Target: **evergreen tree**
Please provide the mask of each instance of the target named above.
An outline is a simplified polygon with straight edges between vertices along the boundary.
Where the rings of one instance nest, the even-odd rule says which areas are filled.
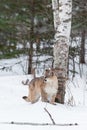
[[[0,58],[5,58],[16,57],[20,55],[20,54],[29,55],[28,73],[31,73],[32,66],[31,65],[33,61],[32,62],[32,57],[34,53],[33,43],[36,43],[37,48],[37,52],[38,52],[43,55],[44,54],[48,53],[50,50],[50,49],[43,48],[43,52],[39,47],[41,42],[46,43],[44,42],[50,43],[50,39],[54,38],[53,37],[54,31],[52,22],[52,13],[51,4],[49,0],[45,0],[39,1],[41,0],[15,0],[17,1],[4,0],[0,5],[0,44],[0,52],[1,50]],[[22,47],[21,48],[19,47],[20,43]],[[33,6],[32,4],[33,2]]]

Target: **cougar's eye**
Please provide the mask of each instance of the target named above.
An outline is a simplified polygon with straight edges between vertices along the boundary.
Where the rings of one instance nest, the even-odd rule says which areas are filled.
[[[45,79],[45,83],[47,80],[48,79]]]
[[[46,76],[44,80],[46,82],[47,81]]]

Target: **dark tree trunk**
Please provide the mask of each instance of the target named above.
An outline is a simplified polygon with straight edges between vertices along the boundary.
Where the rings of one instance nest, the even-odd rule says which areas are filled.
[[[61,68],[56,68],[55,72],[56,71],[57,72],[58,82],[58,86],[59,86],[58,90],[55,101],[59,103],[65,104],[64,103],[65,91],[65,87],[66,79],[63,74],[63,73],[65,70]]]
[[[30,38],[29,42],[30,46],[29,50],[29,54],[28,67],[28,74],[31,74],[32,70],[32,66],[33,56],[33,49],[34,35],[34,17],[35,13],[34,6],[34,0],[31,0],[31,3],[28,4],[31,4],[31,23],[30,34]]]
[[[28,74],[31,74],[32,68],[32,64],[33,52],[33,43],[31,41],[30,46],[29,53],[28,66]]]
[[[85,29],[83,29],[82,34],[81,44],[80,57],[80,63],[85,63],[85,33],[86,33]]]

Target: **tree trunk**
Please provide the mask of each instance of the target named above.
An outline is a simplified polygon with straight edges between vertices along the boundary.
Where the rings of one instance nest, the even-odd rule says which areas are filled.
[[[34,31],[34,17],[35,13],[34,8],[34,0],[31,0],[31,4],[30,2],[31,6],[31,26],[30,31],[30,35],[29,39],[30,37],[29,45],[30,43],[29,53],[27,54],[29,54],[28,67],[28,74],[31,74],[32,70],[32,66],[33,56],[33,45]]]
[[[31,74],[32,69],[32,65],[33,55],[33,43],[31,41],[30,43],[29,55],[28,64],[28,74]]]
[[[55,67],[57,71],[58,81],[59,87],[58,92],[56,97],[56,101],[62,103],[62,104],[64,103],[65,91],[65,85],[67,77],[67,73],[68,61],[69,43],[70,34],[71,28],[71,14],[72,4],[72,0],[52,0],[52,4],[54,19],[55,36],[54,53],[54,69]]]
[[[80,63],[84,64],[85,62],[85,32],[86,34],[85,29],[83,29],[82,31],[82,35],[81,39],[82,37],[81,41],[81,45],[80,58]]]

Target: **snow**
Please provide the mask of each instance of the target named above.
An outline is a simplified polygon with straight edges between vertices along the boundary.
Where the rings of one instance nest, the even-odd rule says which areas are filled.
[[[66,87],[66,92],[65,103],[64,105],[62,104],[57,103],[56,105],[52,105],[48,103],[45,103],[40,100],[37,103],[33,104],[27,102],[22,99],[22,96],[27,96],[28,92],[28,87],[26,84],[25,87],[22,83],[21,84],[22,80],[26,80],[28,77],[30,81],[32,79],[32,75],[24,75],[20,73],[20,75],[15,75],[17,74],[13,72],[13,74],[9,72],[1,71],[0,74],[1,75],[0,78],[0,130],[37,130],[49,130],[47,129],[54,130],[52,129],[59,130],[66,130],[64,129],[71,130],[83,130],[81,129],[87,130],[87,88],[86,81],[85,77],[80,78],[82,77],[77,76],[72,80],[74,81],[70,80],[68,81]],[[47,113],[44,108],[46,108],[51,115],[56,124],[59,124],[59,126],[54,125],[43,125],[45,126],[39,125],[29,125],[25,124],[23,125],[19,123],[39,123],[41,124],[46,123],[50,123],[52,124],[52,121]],[[76,123],[79,125],[74,125],[68,126],[70,125],[63,126],[63,124],[74,124]],[[12,122],[18,123],[20,124],[9,124]],[[18,70],[16,67],[17,71],[18,71],[19,67]]]

